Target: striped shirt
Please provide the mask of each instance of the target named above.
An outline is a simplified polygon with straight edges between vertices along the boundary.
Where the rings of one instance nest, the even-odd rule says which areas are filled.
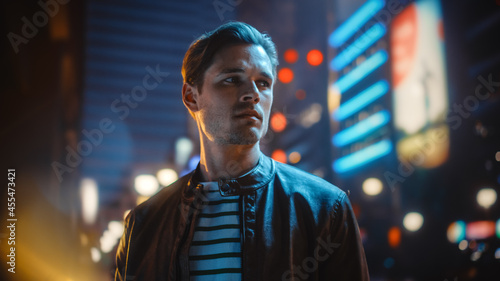
[[[241,280],[241,225],[239,213],[239,196],[230,196],[222,197],[219,191],[217,182],[203,182],[204,201],[204,205],[200,212],[199,217],[196,223],[193,239],[189,251],[190,281],[207,281],[216,280],[221,281],[232,280]]]

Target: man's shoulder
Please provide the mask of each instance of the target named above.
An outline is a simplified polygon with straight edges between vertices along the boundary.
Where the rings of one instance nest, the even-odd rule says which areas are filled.
[[[333,184],[320,177],[290,165],[278,162],[276,162],[276,174],[284,189],[287,189],[291,193],[300,193],[315,194],[319,196],[326,196],[343,197],[345,196],[345,192]]]

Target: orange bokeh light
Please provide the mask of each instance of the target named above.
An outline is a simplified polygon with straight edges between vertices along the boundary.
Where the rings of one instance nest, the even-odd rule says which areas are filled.
[[[289,49],[284,52],[284,60],[288,63],[292,64],[296,62],[297,62],[299,56],[298,52],[294,49]]]
[[[296,91],[295,95],[298,100],[302,100],[306,98],[306,94],[305,90],[301,89],[300,89]]]
[[[284,150],[279,149],[275,149],[277,150],[274,150],[271,156],[274,160],[282,163],[286,163],[287,159],[287,156]]]
[[[401,231],[398,227],[394,226],[395,227],[391,227],[388,232],[388,240],[390,247],[394,248],[398,246],[400,246],[399,245],[401,241]]]
[[[283,83],[289,83],[293,80],[294,76],[294,75],[293,71],[289,68],[283,68],[279,70],[278,75],[278,79]]]
[[[307,60],[309,64],[313,66],[317,66],[321,64],[323,60],[323,55],[321,51],[314,49],[310,51],[309,52],[307,55]]]
[[[290,153],[288,157],[289,162],[293,164],[294,164],[298,163],[301,159],[301,154],[299,152],[295,151],[291,153]]]
[[[271,116],[271,118],[270,123],[271,127],[274,131],[278,133],[283,131],[286,127],[287,126],[287,122],[286,118],[283,113],[277,112]]]

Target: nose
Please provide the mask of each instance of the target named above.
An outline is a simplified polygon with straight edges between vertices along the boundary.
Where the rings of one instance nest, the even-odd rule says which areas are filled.
[[[256,84],[255,81],[251,81],[251,82],[245,90],[245,91],[243,94],[240,99],[241,102],[247,102],[258,103],[260,100],[259,89]]]

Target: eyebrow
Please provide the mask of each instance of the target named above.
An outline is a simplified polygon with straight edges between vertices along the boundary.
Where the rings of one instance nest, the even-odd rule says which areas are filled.
[[[233,73],[244,73],[245,71],[244,69],[240,68],[225,68],[224,70],[223,68],[217,76],[224,74]],[[273,76],[266,72],[261,72],[260,74],[265,77],[269,79],[273,80]]]
[[[222,70],[221,70],[219,74],[219,75],[223,74],[232,73],[244,73],[244,69],[240,68],[226,68]]]

